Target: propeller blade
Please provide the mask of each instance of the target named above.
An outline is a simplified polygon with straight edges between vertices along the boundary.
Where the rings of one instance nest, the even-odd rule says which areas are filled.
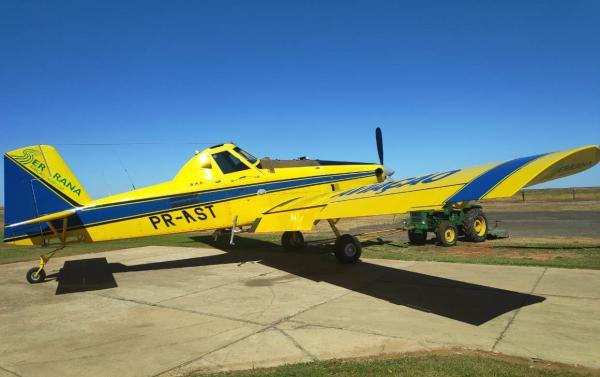
[[[383,141],[382,132],[381,130],[378,126],[376,129],[376,137],[377,149],[380,163],[382,166],[384,162],[383,145]]]

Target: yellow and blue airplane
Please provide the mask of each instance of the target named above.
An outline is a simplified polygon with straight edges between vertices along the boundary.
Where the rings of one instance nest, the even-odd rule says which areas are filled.
[[[92,199],[54,147],[47,145],[28,146],[4,154],[5,194],[4,242],[17,245],[46,245],[57,240],[62,244],[74,242],[92,242],[186,232],[212,230],[230,232],[232,241],[234,233],[244,229],[249,232],[283,232],[282,243],[285,248],[300,248],[304,243],[302,232],[310,230],[318,221],[328,221],[336,234],[335,253],[340,262],[349,263],[357,261],[361,254],[360,244],[354,236],[338,232],[334,224],[339,218],[434,211],[450,210],[467,213],[470,201],[514,196],[522,188],[574,174],[590,168],[600,160],[600,149],[596,144],[560,152],[542,154],[473,167],[435,173],[393,181],[390,177],[393,172],[383,167],[383,150],[381,132],[378,128],[377,141],[380,163],[341,162],[305,159],[290,160],[258,159],[234,144],[228,143],[214,146],[195,154],[180,170],[171,181],[99,199]],[[438,239],[445,245],[453,245],[459,232],[468,229],[476,241],[484,239],[488,229],[486,216],[479,209],[476,216],[463,216],[458,227],[443,220],[436,231]],[[45,277],[44,267],[51,255],[42,255],[39,265],[26,272],[29,283],[42,282]]]

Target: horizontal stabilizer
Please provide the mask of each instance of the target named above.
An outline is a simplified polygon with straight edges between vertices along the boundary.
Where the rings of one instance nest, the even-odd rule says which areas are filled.
[[[77,209],[75,208],[66,210],[47,215],[42,216],[32,219],[8,225],[6,225],[6,229],[7,228],[15,227],[24,225],[40,223],[53,221],[63,219],[68,217],[76,213]]]

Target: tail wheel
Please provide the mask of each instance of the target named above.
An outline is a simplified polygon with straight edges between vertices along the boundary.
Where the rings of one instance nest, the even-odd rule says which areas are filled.
[[[468,241],[477,242],[481,242],[486,240],[488,231],[488,221],[486,216],[480,208],[473,208],[466,212],[463,222],[463,226],[465,237]]]
[[[300,231],[285,231],[282,236],[281,242],[284,249],[290,251],[294,251],[301,250],[305,245],[304,237]]]
[[[339,262],[345,264],[354,263],[358,261],[360,257],[362,250],[360,243],[357,238],[349,234],[345,234],[337,238],[335,245],[335,255]]]
[[[44,281],[46,276],[44,269],[39,270],[41,269],[38,267],[33,267],[27,271],[26,277],[27,281],[31,284],[35,284],[40,283]]]
[[[457,241],[458,233],[457,227],[447,221],[442,221],[438,226],[436,232],[437,238],[441,245],[447,247],[451,246],[455,246]]]
[[[418,245],[422,245],[426,243],[427,239],[427,233],[428,232],[424,231],[419,232],[415,230],[409,230],[408,233],[409,240],[411,244]]]

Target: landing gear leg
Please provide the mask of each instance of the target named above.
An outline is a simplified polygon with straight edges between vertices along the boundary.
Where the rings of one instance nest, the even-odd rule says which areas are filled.
[[[40,256],[39,267],[34,267],[28,270],[26,276],[27,281],[31,284],[41,283],[45,280],[46,274],[44,270],[45,266],[52,257],[58,250],[58,249],[50,252],[46,254]]]
[[[335,236],[339,238],[342,235],[336,226],[336,225],[339,220],[340,219],[332,220],[334,219],[329,219],[327,220]]]

